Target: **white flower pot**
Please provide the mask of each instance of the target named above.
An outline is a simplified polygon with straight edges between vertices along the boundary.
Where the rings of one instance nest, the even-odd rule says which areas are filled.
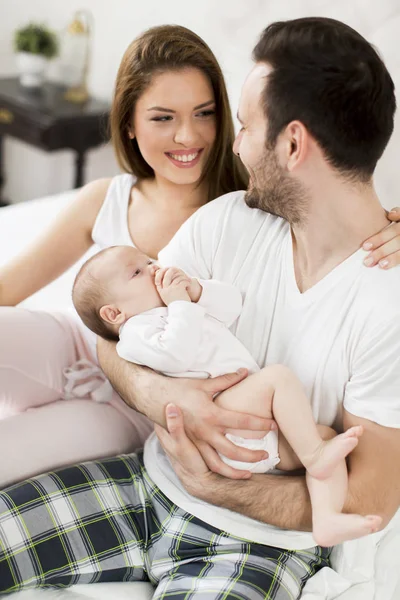
[[[18,71],[19,71],[21,85],[27,87],[40,87],[44,80],[44,75],[47,67],[48,59],[43,56],[25,52],[20,52],[16,54]]]

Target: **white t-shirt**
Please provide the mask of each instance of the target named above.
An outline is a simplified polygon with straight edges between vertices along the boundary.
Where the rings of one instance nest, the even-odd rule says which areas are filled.
[[[199,210],[184,224],[171,242],[159,255],[163,265],[176,265],[192,276],[204,279],[213,278],[236,285],[244,298],[243,310],[231,329],[260,365],[284,363],[299,377],[311,402],[313,415],[317,422],[340,429],[342,421],[342,406],[351,413],[390,427],[400,427],[400,270],[367,269],[363,264],[365,253],[362,249],[356,252],[305,293],[300,293],[294,276],[292,241],[289,224],[282,219],[246,206],[241,191],[217,199]],[[315,545],[311,533],[281,530],[225,509],[208,504],[190,496],[181,485],[154,434],[146,441],[144,460],[149,475],[168,497],[185,510],[217,528],[239,537],[287,549],[302,549]]]
[[[204,279],[214,278],[237,286],[244,299],[241,315],[231,328],[260,366],[279,363],[289,366],[301,380],[312,405],[314,417],[318,423],[341,428],[343,406],[351,413],[390,427],[400,427],[400,270],[367,269],[363,265],[364,251],[360,250],[351,256],[304,294],[299,293],[294,274],[290,228],[284,220],[255,209],[248,209],[243,200],[244,192],[234,192],[209,203],[194,214],[181,228],[170,243],[160,254],[162,264],[178,266],[192,276]],[[311,534],[279,529],[222,508],[207,504],[189,495],[181,485],[156,438],[152,436],[145,444],[145,463],[150,476],[169,498],[184,509],[212,525],[233,535],[261,543],[289,549],[301,549],[315,545]],[[135,177],[125,174],[113,178],[93,230],[92,238],[101,248],[122,244],[133,245],[129,233],[127,217],[131,189],[135,182]]]
[[[253,372],[258,371],[258,366],[247,350],[228,328],[239,316],[242,306],[242,296],[235,286],[213,280],[200,280],[203,289],[199,302],[177,301],[173,302],[167,307],[156,308],[130,318],[120,329],[116,350],[120,357],[137,364],[144,365],[170,376],[179,377],[208,378],[235,371],[241,367]]]

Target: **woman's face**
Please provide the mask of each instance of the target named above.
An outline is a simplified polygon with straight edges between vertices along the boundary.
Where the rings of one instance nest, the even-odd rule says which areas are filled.
[[[139,148],[144,159],[153,169],[156,175],[176,184],[194,184],[199,181],[216,136],[215,98],[212,87],[207,77],[199,69],[190,68],[176,72],[172,71],[153,76],[151,84],[138,100],[135,109],[132,134],[136,137]]]

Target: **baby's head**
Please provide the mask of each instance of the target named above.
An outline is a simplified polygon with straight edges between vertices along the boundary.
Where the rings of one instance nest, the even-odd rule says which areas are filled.
[[[154,274],[157,268],[150,258],[135,248],[128,246],[114,246],[101,251],[88,260],[81,268],[75,280],[72,292],[72,297],[75,308],[85,325],[98,335],[107,339],[118,339],[119,328],[128,318],[154,308],[164,306],[154,283]]]

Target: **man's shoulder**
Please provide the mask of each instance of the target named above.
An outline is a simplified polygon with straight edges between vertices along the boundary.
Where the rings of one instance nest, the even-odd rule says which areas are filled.
[[[266,222],[272,226],[275,222],[278,225],[285,221],[281,218],[256,208],[250,208],[245,201],[245,191],[240,190],[238,191],[230,192],[211,201],[199,209],[192,217],[199,222],[206,222],[210,225],[212,223],[226,223],[228,222],[240,224],[244,227],[253,224],[258,224]]]
[[[380,306],[397,314],[400,315],[400,268],[397,267],[387,270],[382,269],[377,266],[369,269],[365,267],[362,273],[362,289],[365,301],[370,298],[373,304]]]
[[[195,218],[207,218],[211,215],[216,216],[226,214],[226,211],[243,211],[245,212],[251,210],[246,204],[244,199],[246,193],[243,189],[238,191],[230,192],[210,201],[199,209],[195,214]]]
[[[363,330],[363,335],[375,334],[378,331],[397,332],[398,340],[400,340],[400,268],[396,267],[389,270],[385,270],[378,267],[369,268],[363,267],[362,275],[360,279],[360,286],[358,292],[358,304],[359,314],[364,323]]]

